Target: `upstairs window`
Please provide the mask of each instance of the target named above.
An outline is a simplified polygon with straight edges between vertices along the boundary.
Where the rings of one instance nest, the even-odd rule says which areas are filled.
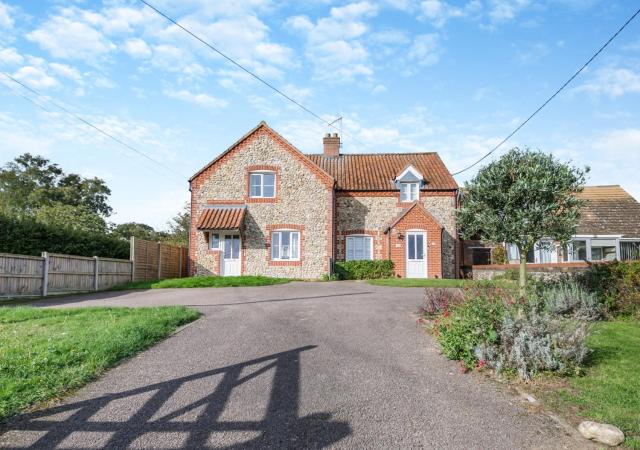
[[[283,260],[287,261],[292,260],[300,260],[300,233],[296,231],[281,230],[283,231],[273,231],[271,238],[271,252],[272,260]]]
[[[412,202],[418,200],[419,183],[400,183],[400,198],[402,202]]]
[[[346,239],[346,260],[372,260],[372,240],[371,236],[348,236]]]
[[[252,172],[250,175],[250,198],[275,198],[275,172]]]

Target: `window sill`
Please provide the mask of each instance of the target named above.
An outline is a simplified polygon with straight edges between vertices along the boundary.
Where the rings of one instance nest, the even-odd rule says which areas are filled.
[[[300,266],[302,265],[302,261],[301,259],[295,260],[276,260],[270,259],[268,263],[270,267],[271,266]]]
[[[275,203],[277,202],[277,198],[275,197],[247,197],[246,200],[247,203]]]

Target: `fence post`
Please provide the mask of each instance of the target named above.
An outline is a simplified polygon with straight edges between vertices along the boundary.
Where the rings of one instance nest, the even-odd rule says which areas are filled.
[[[42,293],[42,297],[46,297],[48,293],[48,289],[49,261],[49,257],[48,252],[42,252],[43,262],[43,270]]]
[[[98,291],[99,285],[99,258],[96,256],[94,256],[94,283],[94,291]]]
[[[183,251],[182,247],[178,247],[179,253],[179,265],[178,263],[179,278],[182,278],[183,275],[182,266]]]
[[[135,237],[131,235],[130,240],[130,251],[131,271],[131,280],[129,281],[133,282],[134,281],[135,273]]]
[[[158,280],[161,279],[161,243],[159,242],[156,244],[158,245],[157,250],[157,259],[158,263],[157,272],[157,278]]]

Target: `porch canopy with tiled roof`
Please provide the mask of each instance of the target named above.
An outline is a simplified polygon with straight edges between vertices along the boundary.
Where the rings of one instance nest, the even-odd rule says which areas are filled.
[[[459,187],[437,153],[429,152],[418,153],[350,154],[341,154],[337,156],[329,156],[322,154],[313,154],[307,155],[310,160],[335,179],[337,190],[368,191],[383,191],[396,190],[395,181],[396,177],[410,165],[424,177],[424,190],[455,190]]]
[[[225,205],[223,206],[214,206],[204,209],[198,217],[197,228],[199,230],[239,230],[242,226],[245,217],[246,209],[246,205],[230,206]]]

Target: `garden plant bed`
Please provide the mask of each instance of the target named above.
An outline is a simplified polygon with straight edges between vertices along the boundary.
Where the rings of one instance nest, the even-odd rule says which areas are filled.
[[[376,279],[366,280],[370,284],[379,286],[402,287],[416,287],[451,288],[462,288],[468,286],[472,286],[480,284],[490,286],[505,287],[514,286],[515,282],[508,280],[482,281],[463,279],[447,279],[425,278],[384,278],[382,279]]]
[[[287,283],[293,280],[286,278],[275,278],[263,276],[246,276],[204,276],[158,280],[144,281],[139,281],[118,286],[112,289],[115,290],[140,289],[186,288],[196,288],[209,287],[213,288],[226,287],[262,286]]]
[[[133,355],[166,337],[179,327],[198,318],[199,312],[180,306],[148,308],[96,308],[40,309],[28,307],[0,308],[0,419],[0,423],[28,408],[46,401],[58,398],[94,379],[105,370],[122,360]]]

